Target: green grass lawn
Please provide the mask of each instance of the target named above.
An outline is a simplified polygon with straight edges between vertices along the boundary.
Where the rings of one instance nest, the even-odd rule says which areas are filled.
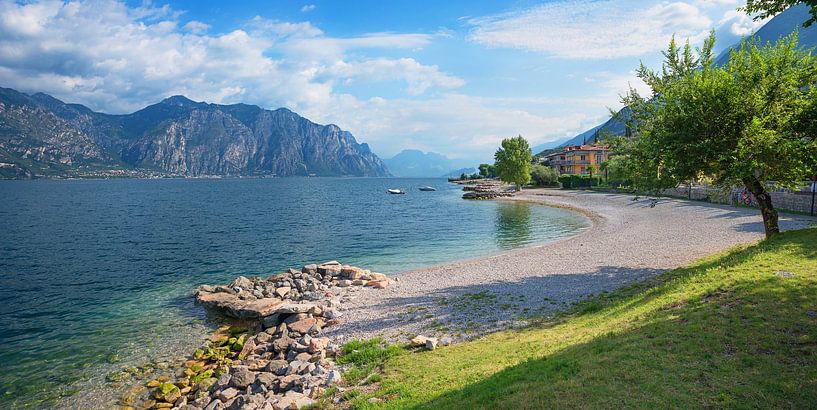
[[[672,271],[646,283],[639,284],[583,302],[557,320],[522,330],[504,331],[470,342],[430,351],[404,351],[385,359],[383,384],[375,391],[358,395],[352,402],[354,407],[421,408],[480,408],[623,407],[765,407],[808,408],[817,406],[817,228],[785,233],[776,238],[705,259],[689,267]],[[371,396],[381,400],[370,404]]]

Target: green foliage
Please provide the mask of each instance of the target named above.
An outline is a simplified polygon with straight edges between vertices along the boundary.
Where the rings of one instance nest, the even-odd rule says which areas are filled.
[[[817,20],[817,0],[747,0],[747,5],[741,9],[749,14],[756,14],[754,20],[760,20],[771,17],[784,11],[791,6],[802,3],[810,7],[811,18],[803,23],[803,27],[808,27]]]
[[[708,408],[743,408],[759,403],[772,408],[810,408],[817,398],[817,228],[784,233],[770,240],[710,257],[685,268],[676,269],[651,280],[587,299],[568,313],[537,326],[499,332],[443,349],[407,353],[390,358],[385,365],[385,378],[378,391],[356,397],[353,404],[362,408]],[[368,397],[386,398],[383,403],[369,404]]]
[[[496,177],[496,168],[494,165],[486,164],[480,164],[478,168],[479,170],[479,175],[485,178],[492,178]]]
[[[688,43],[683,49],[671,41],[662,72],[652,72],[642,66],[638,74],[653,89],[653,95],[646,99],[632,89],[623,101],[632,108],[633,114],[629,124],[637,132],[631,143],[617,146],[619,152],[627,163],[620,167],[632,173],[628,177],[638,189],[651,190],[673,187],[684,181],[697,179],[703,176],[712,177],[716,185],[727,187],[743,183],[759,200],[769,236],[777,231],[777,217],[765,188],[771,181],[780,186],[794,187],[817,171],[817,144],[815,140],[817,119],[817,91],[811,85],[817,82],[817,58],[799,48],[796,33],[771,45],[746,40],[731,54],[729,62],[724,68],[712,65],[711,48],[715,41],[714,34],[707,40],[703,49],[694,57]]]
[[[604,174],[605,181],[608,185],[629,186],[633,184],[631,176],[638,173],[638,171],[628,167],[632,165],[631,161],[627,161],[625,157],[613,157],[602,163],[600,169]]]
[[[592,176],[584,175],[563,174],[559,176],[558,181],[562,184],[562,188],[566,189],[587,188],[601,185],[602,177],[597,175]]]
[[[532,154],[527,141],[520,134],[518,137],[505,139],[501,142],[501,147],[495,154],[495,165],[497,174],[502,181],[516,184],[517,190],[530,181],[531,177],[531,168]]]
[[[473,180],[483,178],[479,173],[475,173],[471,174],[461,173],[460,177],[458,178],[461,180]]]
[[[532,166],[531,171],[531,178],[533,183],[538,186],[553,186],[558,183],[559,173],[552,168],[547,166],[537,164]]]

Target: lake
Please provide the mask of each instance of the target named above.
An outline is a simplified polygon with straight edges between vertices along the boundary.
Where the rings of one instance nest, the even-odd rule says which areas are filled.
[[[0,181],[0,364],[0,408],[33,407],[110,407],[122,388],[105,380],[106,375],[124,367],[154,363],[189,354],[214,327],[191,299],[197,285],[226,283],[239,275],[269,275],[290,267],[333,259],[392,275],[408,270],[560,239],[591,225],[585,217],[560,209],[521,203],[461,200],[461,188],[442,179],[282,178],[260,179]],[[386,188],[406,188],[406,195],[388,195]],[[418,192],[422,185],[436,186],[437,192]]]

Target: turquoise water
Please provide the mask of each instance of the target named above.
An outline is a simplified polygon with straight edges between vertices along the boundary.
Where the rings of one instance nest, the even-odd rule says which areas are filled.
[[[239,275],[268,275],[286,268],[333,259],[394,275],[403,271],[558,239],[590,226],[584,217],[562,210],[520,203],[462,200],[460,188],[441,179],[347,179],[295,178],[289,179],[26,181],[0,181],[0,364],[0,408],[67,406],[107,407],[119,392],[103,379],[110,371],[189,353],[212,326],[192,302],[191,292],[198,284],[226,282]],[[406,188],[407,195],[388,195],[386,188]],[[438,192],[418,192],[417,186],[434,185]]]

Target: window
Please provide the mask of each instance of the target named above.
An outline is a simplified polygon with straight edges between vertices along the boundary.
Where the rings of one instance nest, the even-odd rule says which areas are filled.
[[[581,155],[580,158],[581,161],[586,161],[586,155]]]
[[[603,157],[603,155],[601,154],[596,154],[595,159],[595,163],[597,164],[601,164]]]

